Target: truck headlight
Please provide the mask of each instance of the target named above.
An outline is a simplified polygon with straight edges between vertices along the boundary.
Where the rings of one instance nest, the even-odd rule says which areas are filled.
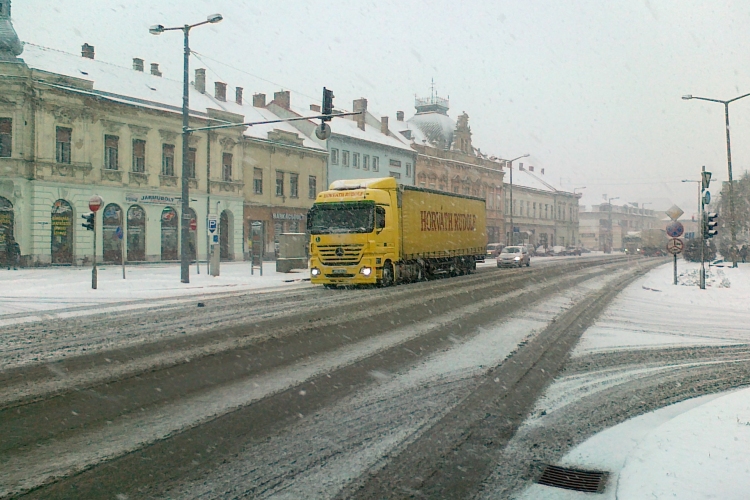
[[[317,277],[315,276],[319,276],[321,272],[320,271],[318,268],[313,267],[311,270],[311,275]]]
[[[362,274],[367,277],[369,277],[370,276],[372,272],[372,268],[370,267],[363,267],[360,272]]]
[[[519,255],[518,257],[517,255],[514,259],[514,260],[519,261],[520,259]]]

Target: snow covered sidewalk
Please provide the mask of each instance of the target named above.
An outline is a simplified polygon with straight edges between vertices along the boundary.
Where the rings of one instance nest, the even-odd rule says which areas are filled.
[[[126,266],[126,280],[122,276],[122,268],[114,264],[98,267],[98,290],[91,289],[91,267],[58,267],[21,269],[17,271],[0,270],[0,325],[43,318],[43,313],[53,311],[60,313],[70,310],[70,316],[102,312],[102,306],[112,309],[148,307],[156,302],[163,304],[192,297],[241,292],[252,290],[260,292],[291,287],[309,286],[309,270],[296,270],[290,273],[276,273],[274,262],[263,262],[263,277],[256,268],[252,276],[249,262],[227,262],[221,264],[220,276],[214,277],[207,274],[205,266],[201,265],[201,274],[197,274],[195,265],[190,266],[190,284],[180,283],[180,264],[163,264]]]
[[[597,433],[567,452],[555,464],[576,469],[606,471],[610,476],[601,498],[622,500],[658,498],[703,499],[707,498],[744,499],[750,490],[750,460],[746,457],[750,442],[750,389],[742,388],[685,400],[636,417]],[[711,268],[706,291],[697,287],[698,264],[678,261],[679,286],[672,285],[672,264],[661,266],[633,284],[617,297],[595,325],[588,329],[575,349],[572,360],[610,353],[614,358],[632,351],[633,360],[643,348],[667,354],[671,348],[704,348],[708,346],[747,346],[750,342],[750,263],[736,268]],[[666,354],[663,363],[645,362],[581,372],[562,373],[548,389],[519,432],[520,436],[531,435],[544,424],[547,415],[570,413],[578,403],[598,393],[609,394],[600,401],[603,413],[619,403],[609,399],[617,389],[632,390],[642,384],[643,398],[647,398],[646,378],[664,374],[664,384],[673,383],[682,371],[698,365],[715,364],[720,371],[723,360],[672,360]],[[532,484],[517,498],[525,500],[578,499],[590,498],[591,494]],[[750,363],[740,355],[730,363]],[[670,395],[665,389],[664,400]]]

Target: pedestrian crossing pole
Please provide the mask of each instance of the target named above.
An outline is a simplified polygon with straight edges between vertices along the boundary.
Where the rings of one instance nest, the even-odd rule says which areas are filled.
[[[92,213],[93,237],[93,256],[92,279],[92,289],[97,289],[98,282],[97,269],[97,256],[96,243],[97,239],[96,222],[96,214],[103,204],[102,198],[98,195],[93,195],[89,201],[89,207]]]

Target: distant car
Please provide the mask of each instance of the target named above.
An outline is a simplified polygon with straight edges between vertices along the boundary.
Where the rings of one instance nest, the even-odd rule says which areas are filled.
[[[535,250],[534,245],[528,244],[526,245],[525,246],[530,256],[535,256]]]
[[[486,248],[486,258],[496,258],[504,247],[504,245],[500,243],[489,243]]]
[[[546,256],[549,254],[548,253],[547,249],[543,246],[540,246],[536,248],[535,253],[536,256]]]
[[[565,247],[557,245],[552,247],[551,251],[553,256],[563,256],[567,255]]]
[[[497,267],[520,267],[524,265],[530,266],[530,256],[526,247],[524,246],[510,246],[503,248],[497,258]]]
[[[565,251],[567,256],[568,255],[575,256],[580,256],[582,252],[580,248],[572,247],[567,247]]]
[[[591,253],[591,250],[584,247],[580,247],[580,249],[579,249],[581,253]]]

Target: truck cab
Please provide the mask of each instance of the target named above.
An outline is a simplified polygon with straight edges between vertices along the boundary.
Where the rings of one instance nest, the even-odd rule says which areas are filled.
[[[399,242],[398,195],[397,182],[392,178],[358,180],[343,180],[332,183],[329,190],[319,193],[307,217],[307,228],[310,235],[310,258],[311,282],[315,284],[335,285],[350,285],[373,284],[394,280],[394,265],[400,253]]]

